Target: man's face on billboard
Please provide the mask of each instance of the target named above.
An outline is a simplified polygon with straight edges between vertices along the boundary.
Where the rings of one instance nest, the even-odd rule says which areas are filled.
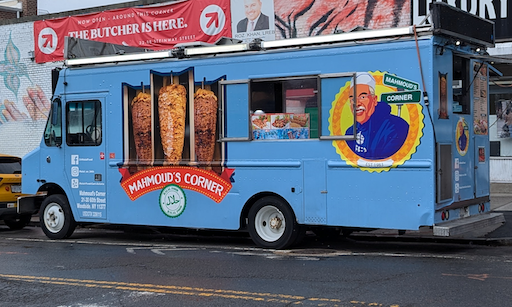
[[[260,0],[244,0],[245,15],[251,21],[256,19],[259,15],[261,11],[261,8],[262,4]]]
[[[369,85],[364,84],[356,84],[356,93],[357,97],[356,106],[356,119],[358,123],[363,124],[368,121],[374,112],[377,104],[377,97],[371,94]],[[353,88],[350,89],[351,111],[353,111],[353,99],[354,101],[353,92]]]

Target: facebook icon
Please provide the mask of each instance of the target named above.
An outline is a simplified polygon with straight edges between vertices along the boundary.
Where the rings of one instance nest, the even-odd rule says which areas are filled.
[[[71,165],[78,165],[79,163],[79,155],[71,155]]]

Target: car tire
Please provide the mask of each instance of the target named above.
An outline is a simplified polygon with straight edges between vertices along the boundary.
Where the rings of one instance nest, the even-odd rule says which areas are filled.
[[[4,219],[4,223],[12,230],[18,230],[22,229],[29,224],[30,221],[32,217],[31,215],[19,215],[21,216],[11,217]]]
[[[56,194],[48,197],[44,200],[39,211],[40,225],[46,236],[51,239],[62,239],[71,236],[76,227],[76,223],[73,217],[67,198],[64,195]]]

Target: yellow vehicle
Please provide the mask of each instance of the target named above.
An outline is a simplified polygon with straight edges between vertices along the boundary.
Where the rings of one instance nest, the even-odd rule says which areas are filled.
[[[0,154],[0,217],[10,229],[21,229],[29,223],[31,218],[30,214],[21,215],[17,213],[17,197],[22,196],[21,189],[21,158],[14,156]]]

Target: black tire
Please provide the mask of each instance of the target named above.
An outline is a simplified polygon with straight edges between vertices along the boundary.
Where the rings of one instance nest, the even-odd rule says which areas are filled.
[[[248,228],[250,236],[254,243],[263,248],[282,249],[289,247],[296,242],[301,229],[297,223],[293,212],[287,203],[276,197],[272,196],[266,196],[256,201],[248,212]]]
[[[46,236],[51,239],[62,239],[71,236],[76,227],[76,223],[73,217],[67,198],[64,195],[56,194],[48,197],[44,200],[39,211],[40,225]]]
[[[18,230],[22,229],[26,226],[28,225],[31,220],[32,215],[19,215],[21,216],[11,217],[4,219],[5,224],[12,230]]]

